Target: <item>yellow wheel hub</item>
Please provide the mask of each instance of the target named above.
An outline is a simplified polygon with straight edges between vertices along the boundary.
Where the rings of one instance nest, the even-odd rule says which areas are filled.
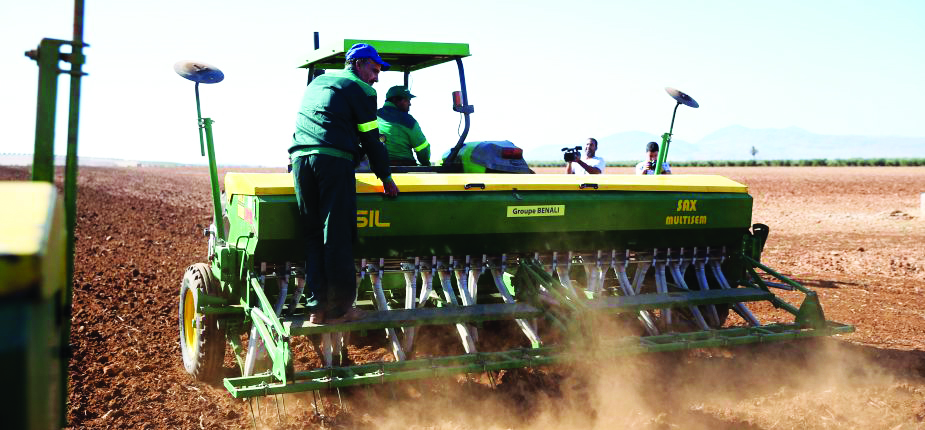
[[[192,290],[187,290],[184,295],[184,321],[183,319],[185,340],[188,350],[192,352],[195,348],[196,337],[196,333],[194,325],[195,311],[195,305],[194,296]]]

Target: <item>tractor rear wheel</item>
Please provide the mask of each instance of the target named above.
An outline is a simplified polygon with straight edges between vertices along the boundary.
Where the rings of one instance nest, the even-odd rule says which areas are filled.
[[[197,263],[188,267],[183,278],[179,295],[179,339],[182,357],[185,370],[197,380],[207,382],[217,381],[221,376],[225,350],[225,332],[219,325],[217,316],[211,315],[203,315],[196,312],[198,306],[196,293],[212,295],[218,295],[219,289],[218,282],[214,277],[209,264]]]

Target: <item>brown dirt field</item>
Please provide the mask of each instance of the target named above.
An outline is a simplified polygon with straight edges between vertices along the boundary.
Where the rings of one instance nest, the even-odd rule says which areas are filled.
[[[919,194],[925,191],[925,168],[775,168],[677,168],[675,174],[723,174],[748,185],[755,202],[753,221],[768,224],[772,231],[763,261],[817,290],[829,319],[856,325],[856,333],[828,340],[596,361],[592,350],[586,363],[565,368],[524,370],[505,373],[494,390],[485,379],[463,378],[379,387],[347,393],[347,411],[338,408],[336,395],[325,396],[323,418],[311,413],[311,395],[287,395],[280,406],[271,397],[256,404],[260,428],[598,428],[630,427],[637,428],[769,429],[786,428],[924,428],[925,422],[925,215],[919,211]],[[69,418],[74,428],[245,428],[251,426],[250,404],[232,399],[222,387],[193,382],[183,369],[178,345],[177,296],[184,268],[206,258],[206,241],[201,232],[210,222],[208,174],[205,168],[82,168],[80,178],[72,342],[75,354],[70,364]],[[0,180],[27,178],[24,169],[0,167]],[[294,346],[302,366],[313,360],[305,344]],[[777,319],[778,312],[760,307],[756,312],[762,319]],[[372,357],[383,353],[373,347],[358,353]],[[230,359],[225,359],[229,374],[234,374]],[[274,411],[279,407],[286,410],[281,418]]]

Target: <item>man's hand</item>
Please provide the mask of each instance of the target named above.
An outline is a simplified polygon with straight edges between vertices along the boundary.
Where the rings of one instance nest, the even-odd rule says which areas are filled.
[[[384,194],[390,197],[395,197],[399,194],[399,190],[393,179],[390,177],[382,181],[384,189]]]
[[[596,167],[593,167],[588,164],[582,160],[577,158],[576,163],[577,163],[589,174],[600,174],[601,170]]]

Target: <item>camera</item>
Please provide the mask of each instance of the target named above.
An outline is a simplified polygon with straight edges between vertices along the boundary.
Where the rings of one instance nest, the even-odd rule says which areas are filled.
[[[568,147],[562,149],[564,161],[568,163],[573,162],[580,159],[582,147],[581,146],[577,146],[572,148]]]
[[[648,161],[646,166],[646,170],[648,170],[655,171],[656,161]]]

